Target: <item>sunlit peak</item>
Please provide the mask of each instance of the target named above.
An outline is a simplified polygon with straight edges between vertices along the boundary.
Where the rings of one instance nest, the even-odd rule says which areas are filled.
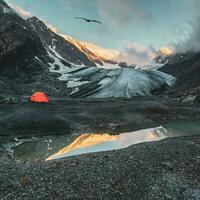
[[[161,49],[159,50],[162,55],[168,56],[172,54],[173,54],[173,52],[170,48],[166,47],[161,47],[163,48],[159,48]]]

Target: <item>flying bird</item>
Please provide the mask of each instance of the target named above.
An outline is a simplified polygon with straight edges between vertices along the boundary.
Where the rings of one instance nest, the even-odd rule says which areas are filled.
[[[79,17],[74,17],[77,19],[85,20],[87,22],[92,22],[102,24],[101,22],[96,20],[90,19]]]

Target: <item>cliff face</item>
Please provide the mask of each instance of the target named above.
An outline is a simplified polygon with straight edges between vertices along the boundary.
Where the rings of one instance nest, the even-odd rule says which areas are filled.
[[[40,40],[38,36],[32,31],[28,24],[11,9],[3,2],[1,2],[0,7],[1,7],[0,14],[0,50],[1,48],[0,55],[0,74],[6,76],[14,78],[22,73],[27,73],[35,71],[42,70],[42,66],[37,63],[36,57],[40,58],[44,57],[46,53]]]
[[[182,93],[182,94],[186,93],[190,93],[199,94],[200,90],[200,53],[196,53],[190,52],[191,53],[177,54],[170,58],[168,63],[161,68],[159,70],[166,73],[171,74],[177,79],[175,84],[173,88],[170,89],[172,93],[176,94],[177,93]]]
[[[2,94],[7,93],[11,94],[28,95],[35,91],[41,90],[45,90],[46,93],[59,95],[63,96],[67,93],[67,89],[65,83],[58,80],[57,75],[50,73],[49,68],[49,63],[51,60],[40,39],[36,33],[32,29],[30,25],[23,19],[2,0],[0,3],[0,66],[0,93]]]
[[[27,19],[27,22],[30,26],[33,32],[35,32],[40,38],[44,46],[47,51],[55,51],[67,61],[77,65],[94,66],[96,66],[94,62],[92,61],[81,51],[73,44],[70,42],[66,40],[61,36],[57,34],[52,31],[40,20],[35,17],[34,17]]]

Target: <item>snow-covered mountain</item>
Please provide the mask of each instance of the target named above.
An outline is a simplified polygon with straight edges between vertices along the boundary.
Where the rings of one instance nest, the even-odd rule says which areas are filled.
[[[59,80],[67,82],[67,87],[73,89],[69,95],[69,96],[75,98],[85,97],[90,98],[98,98],[119,97],[123,97],[130,98],[134,96],[143,96],[161,92],[172,86],[175,82],[175,78],[171,76],[153,69],[144,70],[140,69],[128,68],[122,68],[108,69],[96,67],[88,67],[80,65],[72,65],[71,67],[67,67],[60,61],[64,58],[57,57],[50,53],[51,58],[56,61],[51,64],[51,72],[60,74]],[[55,64],[60,67],[55,70]]]
[[[169,60],[172,55],[173,55],[173,51],[169,48],[165,47],[161,48],[160,48],[156,54],[156,55],[153,59],[154,62],[158,64],[166,64]]]
[[[65,38],[52,31],[40,20],[35,17],[30,18],[26,20],[17,15],[7,4],[2,1],[0,3],[0,57],[0,91],[4,93],[8,92],[16,94],[26,94],[30,95],[32,92],[40,90],[45,92],[50,95],[61,96],[97,98],[118,97],[123,97],[130,98],[137,95],[149,95],[161,92],[174,84],[175,79],[171,76],[155,70],[146,70],[130,68],[125,67],[121,68],[113,60],[115,52],[111,51],[107,52],[101,48],[82,43],[71,38]],[[110,60],[108,55],[111,55]],[[105,69],[106,67],[110,69]]]
[[[49,56],[44,46],[39,37],[32,29],[27,21],[22,18],[3,1],[0,1],[0,57],[0,95],[6,94],[7,95],[29,95],[35,91],[44,91],[48,94],[65,97],[69,93],[67,87],[65,83],[58,80],[58,74],[50,73],[49,69],[50,65],[48,63],[52,62],[52,60]]]
[[[27,19],[27,22],[35,33],[39,36],[41,41],[43,45],[47,51],[56,52],[67,61],[71,63],[79,65],[92,66],[96,66],[96,64],[92,61],[81,51],[75,45],[70,42],[66,40],[61,36],[52,31],[48,26],[46,26],[44,22],[35,17],[30,17],[32,18]]]
[[[116,65],[119,63],[116,60],[119,55],[119,52],[115,50],[106,49],[91,43],[79,41],[69,36],[64,36],[63,34],[63,36],[65,39],[73,44],[81,51],[92,61],[106,68],[106,66],[110,66],[107,64]],[[116,67],[118,66],[113,66]]]
[[[35,17],[30,17],[27,21],[32,28],[33,31],[37,33],[47,51],[55,51],[60,55],[66,60],[75,64],[81,65],[82,64],[86,66],[94,66],[105,67],[110,66],[111,68],[115,68],[118,63],[114,59],[118,57],[118,52],[116,51],[103,48],[96,45],[80,41],[77,40],[69,36],[61,34],[59,34],[55,32],[51,29],[42,21]]]

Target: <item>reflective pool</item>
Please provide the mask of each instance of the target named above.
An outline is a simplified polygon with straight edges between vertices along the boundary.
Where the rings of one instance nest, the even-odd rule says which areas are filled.
[[[111,135],[107,133],[102,134],[96,133],[90,133],[75,135],[59,136],[55,137],[43,138],[38,139],[33,137],[32,141],[26,142],[14,147],[14,156],[17,160],[26,161],[47,160],[45,161],[71,156],[88,153],[106,151],[125,148],[132,145],[145,142],[149,142],[161,140],[170,137],[188,136],[200,134],[200,122],[183,122],[179,121],[181,122],[176,122],[165,124],[163,126],[126,133],[122,133],[118,135]]]

